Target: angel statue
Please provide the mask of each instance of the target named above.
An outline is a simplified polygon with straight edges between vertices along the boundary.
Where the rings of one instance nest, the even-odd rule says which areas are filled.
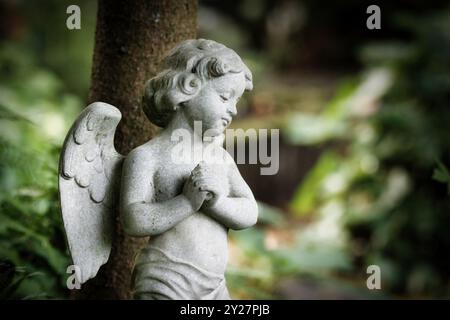
[[[66,137],[60,159],[59,185],[62,216],[72,260],[80,271],[79,280],[83,283],[96,276],[99,269],[109,258],[113,234],[113,208],[119,205],[121,222],[126,233],[136,237],[152,237],[137,257],[133,273],[134,299],[230,299],[224,276],[228,258],[227,234],[229,229],[243,229],[253,226],[257,222],[258,208],[252,192],[240,174],[234,161],[223,147],[224,132],[236,114],[236,105],[245,90],[252,90],[252,75],[248,68],[234,51],[212,40],[197,39],[183,42],[173,49],[165,59],[165,69],[146,84],[142,102],[143,110],[150,121],[163,128],[157,136],[124,156],[116,151],[113,144],[114,133],[121,118],[120,110],[111,105],[100,102],[92,103],[81,113]],[[207,148],[226,161],[214,161],[218,157],[177,159],[179,140],[172,137],[179,131],[188,133],[194,143],[191,153],[196,155]],[[193,130],[198,121],[202,130]]]

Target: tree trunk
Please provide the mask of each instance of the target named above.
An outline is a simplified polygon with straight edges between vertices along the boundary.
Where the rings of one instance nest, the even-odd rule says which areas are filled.
[[[182,40],[196,37],[197,23],[197,0],[171,0],[165,1],[135,0],[131,1],[119,0],[99,0],[91,85],[88,102],[101,101],[109,103],[119,108],[123,116],[118,128],[115,138],[116,149],[125,155],[132,149],[150,139],[158,131],[146,118],[141,108],[141,99],[146,81],[157,73],[159,65],[166,52]],[[87,282],[80,291],[75,293],[75,298],[84,299],[130,299],[131,276],[135,255],[148,238],[133,238],[125,235],[118,217],[119,213],[116,208],[116,222],[113,246],[108,263],[101,268],[96,278]]]

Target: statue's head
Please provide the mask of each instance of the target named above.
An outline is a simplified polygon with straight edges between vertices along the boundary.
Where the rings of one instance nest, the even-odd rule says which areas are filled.
[[[165,127],[171,120],[175,113],[183,112],[186,119],[190,122],[201,121],[204,130],[212,129],[221,132],[227,127],[236,112],[236,104],[245,90],[251,90],[253,86],[251,72],[236,53],[223,45],[211,40],[198,39],[184,41],[172,50],[165,60],[165,69],[155,77],[147,82],[143,99],[143,109],[150,121],[161,127]]]

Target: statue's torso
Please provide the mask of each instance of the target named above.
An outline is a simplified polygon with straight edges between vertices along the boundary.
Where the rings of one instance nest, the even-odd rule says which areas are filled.
[[[222,275],[225,271],[228,258],[227,228],[222,225],[201,211],[193,214],[183,220],[174,227],[159,235],[151,238],[148,245],[158,248],[168,254],[206,270]],[[182,193],[183,186],[185,181],[197,164],[194,162],[190,163],[176,164],[171,161],[171,143],[166,145],[159,140],[160,145],[157,150],[158,155],[157,159],[163,159],[158,161],[157,169],[151,181],[154,193],[153,201],[158,202],[162,202],[173,198]],[[148,152],[155,152],[150,144]],[[169,212],[167,218],[170,219]]]

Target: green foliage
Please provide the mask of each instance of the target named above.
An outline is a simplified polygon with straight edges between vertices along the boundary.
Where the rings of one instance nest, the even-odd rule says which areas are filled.
[[[291,210],[300,215],[311,212],[315,208],[315,204],[318,202],[318,198],[321,194],[321,181],[328,175],[337,168],[340,158],[336,153],[328,152],[323,155],[313,169],[309,172],[300,186],[294,195],[291,204]]]
[[[292,201],[291,208],[300,215],[315,214],[315,222],[306,228],[313,229],[328,217],[319,213],[325,208],[335,206],[328,214],[342,210],[342,214],[335,222],[347,243],[344,247],[358,273],[362,273],[368,264],[378,264],[382,269],[384,288],[392,293],[420,297],[448,297],[450,261],[444,254],[450,250],[450,238],[447,231],[450,225],[449,174],[446,164],[450,163],[450,141],[448,137],[450,86],[450,62],[448,58],[450,53],[450,10],[436,15],[415,20],[406,28],[412,35],[414,41],[408,44],[386,43],[371,46],[362,52],[364,61],[370,66],[368,73],[363,74],[357,85],[352,87],[346,85],[336,99],[320,114],[307,116],[312,122],[305,126],[304,115],[292,119],[288,126],[292,142],[300,144],[321,144],[326,142],[334,151],[324,153],[314,168],[299,187]],[[446,190],[435,181],[447,184]],[[441,159],[436,168],[436,159]]]
[[[450,174],[448,169],[445,165],[440,162],[438,162],[437,167],[434,171],[433,174],[433,179],[442,183],[447,183],[447,188],[449,196],[450,194]]]
[[[302,113],[292,117],[282,132],[290,143],[327,148],[295,193],[288,209],[296,215],[293,220],[280,210],[260,203],[259,227],[230,233],[230,265],[227,271],[227,281],[233,296],[239,298],[277,298],[274,291],[281,279],[290,277],[313,278],[344,287],[341,277],[358,278],[358,286],[364,286],[366,265],[375,264],[381,266],[384,292],[415,297],[448,297],[450,261],[446,256],[450,249],[448,230],[450,223],[450,193],[448,125],[450,121],[450,59],[450,9],[438,15],[420,18],[403,16],[400,21],[411,40],[407,42],[393,41],[367,44],[360,52],[367,72],[344,81],[334,98],[321,113]],[[0,299],[66,298],[68,293],[65,286],[66,268],[69,263],[57,195],[57,170],[59,149],[69,126],[81,107],[88,88],[94,37],[95,1],[79,1],[82,11],[82,33],[65,29],[65,9],[71,1],[50,0],[44,3],[20,2],[20,12],[24,14],[23,25],[24,35],[20,42],[0,42]],[[294,61],[284,61],[285,57],[299,58],[283,45],[272,46],[273,52],[247,52],[245,56],[257,82],[267,78],[267,88],[277,92],[283,89],[267,77],[268,69]],[[249,37],[239,30],[232,35],[229,28],[218,28],[217,33],[206,29],[206,37],[222,39],[232,47],[247,49]],[[269,13],[252,10],[254,4],[241,7],[250,21]],[[283,100],[274,94],[278,106],[298,104],[298,94]],[[284,108],[288,110],[308,109],[307,99],[299,108]],[[221,21],[221,26],[230,26],[231,21]]]
[[[349,101],[349,96],[355,92],[356,82],[352,80],[348,80],[342,84],[333,100],[320,115],[303,113],[297,113],[288,121],[283,131],[287,141],[293,144],[310,145],[320,144],[334,138],[344,137],[347,132],[348,125],[346,115],[347,102]]]
[[[80,98],[86,96],[92,58],[96,4],[92,1],[77,1],[82,9],[82,32],[71,31],[66,28],[66,8],[73,2],[53,0],[44,2],[21,2],[12,7],[18,10],[15,24],[10,25],[6,30],[13,35],[12,39],[0,42],[0,260],[7,261],[14,271],[8,281],[3,281],[0,290],[4,298],[66,298],[68,292],[65,285],[66,269],[70,263],[59,209],[57,183],[57,170],[59,153],[65,134],[82,105]]]
[[[43,298],[47,297],[45,293],[32,294],[24,296],[18,293],[22,283],[26,282],[30,279],[34,277],[38,277],[44,274],[37,272],[30,273],[26,272],[25,268],[14,267],[12,263],[8,261],[4,261],[0,260],[0,300],[8,300],[21,298],[24,299],[34,299]]]
[[[326,208],[320,213],[324,218],[321,222],[308,230],[299,229],[295,226],[289,227],[289,221],[281,210],[259,203],[260,212],[259,227],[230,232],[231,245],[231,261],[226,273],[228,285],[233,297],[245,299],[274,299],[278,298],[276,291],[281,280],[301,275],[305,278],[309,278],[326,281],[333,281],[341,285],[345,284],[331,276],[336,272],[349,272],[352,268],[350,257],[346,249],[345,234],[340,233],[341,229],[333,226],[337,221],[338,216],[331,214],[327,211],[334,208]],[[278,243],[283,235],[292,238],[285,243]],[[271,219],[267,219],[270,214]]]
[[[60,146],[69,121],[66,117],[73,118],[80,106],[80,101],[75,97],[65,92],[61,81],[53,74],[35,66],[34,60],[19,47],[11,45],[3,45],[0,58],[1,81],[0,90],[0,238],[0,259],[7,261],[14,266],[15,273],[10,282],[5,282],[2,286],[2,294],[6,298],[21,298],[64,297],[65,272],[69,263],[59,210],[57,190],[57,169]]]
[[[36,64],[41,66],[61,79],[59,85],[63,83],[66,89],[84,98],[87,94],[91,70],[94,41],[97,1],[85,0],[79,0],[75,2],[70,0],[48,0],[44,1],[23,1],[18,4],[19,9],[23,16],[24,29],[24,36],[21,42],[24,46],[24,51],[33,55]],[[81,12],[81,30],[67,30],[66,23],[67,16],[66,9],[73,4],[79,5]],[[45,87],[45,82],[40,84]]]

